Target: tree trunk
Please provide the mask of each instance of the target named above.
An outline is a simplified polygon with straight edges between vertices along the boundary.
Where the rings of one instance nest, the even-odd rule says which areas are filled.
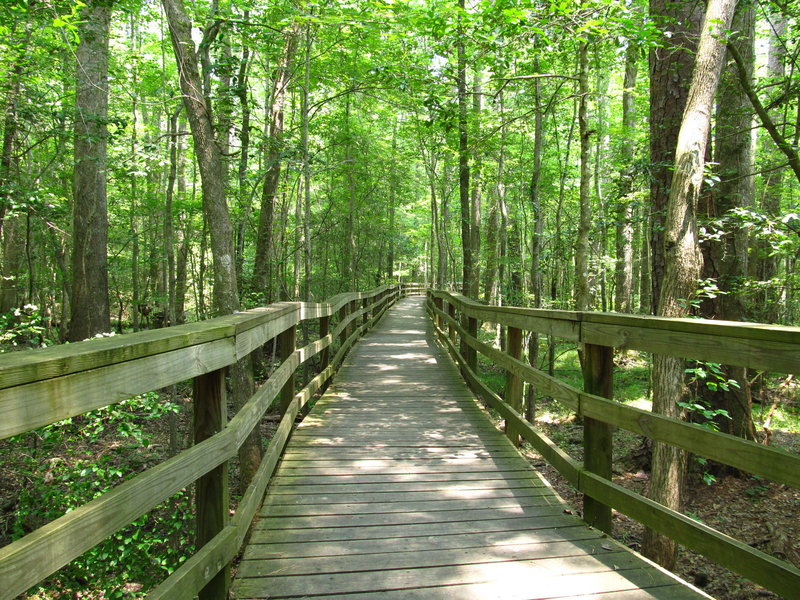
[[[245,45],[242,50],[236,82],[235,94],[238,98],[241,109],[240,146],[238,167],[237,171],[239,215],[236,230],[236,271],[237,281],[243,281],[243,269],[246,229],[252,207],[250,188],[248,184],[248,177],[250,146],[250,134],[251,112],[248,87],[249,83],[250,53],[249,47]],[[245,10],[243,16],[245,22],[249,20],[249,11]]]
[[[736,208],[753,206],[755,198],[754,179],[752,116],[749,99],[739,83],[739,74],[735,61],[730,61],[722,74],[717,101],[715,160],[720,180],[715,190],[703,197],[709,202],[705,212],[713,219],[726,217]],[[703,279],[714,279],[723,293],[712,299],[706,299],[702,306],[704,317],[737,321],[747,320],[742,294],[747,275],[747,257],[748,245],[747,232],[734,223],[725,226],[720,238],[709,239],[704,245],[704,260]],[[740,386],[714,390],[701,385],[701,393],[714,409],[726,410],[730,418],[721,418],[717,421],[720,431],[751,440],[755,440],[755,428],[752,418],[752,399],[746,370],[739,367],[726,367],[722,369],[726,377],[735,379]],[[727,43],[734,45],[747,66],[747,76],[752,81],[755,52],[755,16],[753,8],[748,2],[738,6],[732,26],[737,35]]]
[[[666,268],[659,300],[659,316],[682,317],[687,315],[687,299],[693,298],[701,267],[698,249],[696,214],[703,179],[706,148],[710,128],[712,107],[725,55],[724,33],[730,26],[736,0],[709,0],[700,40],[687,103],[678,138],[673,178],[671,184],[664,231]],[[661,442],[655,442],[653,452],[652,473],[648,495],[653,500],[674,509],[680,509],[682,478],[686,461],[685,452]],[[679,416],[677,403],[685,394],[683,360],[663,355],[653,355],[653,412],[675,417]],[[678,545],[667,537],[647,529],[643,541],[643,553],[669,570],[674,567]]]
[[[470,209],[470,236],[469,243],[472,260],[469,282],[469,297],[476,299],[479,297],[480,269],[480,250],[481,200],[481,172],[482,168],[480,153],[476,152],[471,178]],[[476,71],[474,75],[473,94],[473,139],[477,140],[480,136],[480,121],[482,106],[482,85],[480,71]]]
[[[284,109],[286,94],[291,77],[293,64],[301,29],[298,22],[286,35],[283,52],[273,77],[267,144],[266,171],[262,188],[260,213],[259,218],[253,279],[253,286],[255,293],[267,303],[274,301],[271,295],[272,286],[270,280],[272,275],[271,266],[274,256],[272,245],[275,203],[281,171],[283,146],[284,116]]]
[[[169,167],[165,203],[164,242],[168,288],[165,313],[167,325],[175,325],[182,316],[176,313],[177,284],[176,279],[176,261],[174,243],[175,234],[174,195],[175,185],[177,180],[178,162],[177,156],[178,152],[178,121],[180,112],[180,108],[172,113],[169,118],[168,161]]]
[[[110,3],[104,0],[89,0],[81,13],[82,19],[78,27],[80,42],[76,52],[76,76],[77,80],[75,125],[73,193],[74,197],[73,219],[72,280],[71,315],[68,337],[69,341],[77,341],[111,330],[108,291],[107,252],[108,221],[107,208],[107,175],[106,170],[107,148],[109,32],[111,13]]]
[[[622,105],[623,110],[621,156],[623,163],[619,176],[620,180],[616,216],[616,250],[614,311],[628,313],[632,312],[633,224],[632,220],[633,206],[629,196],[633,188],[635,143],[634,135],[635,131],[634,88],[636,84],[638,53],[638,45],[632,37],[627,43]]]
[[[588,74],[588,41],[581,41],[579,49],[579,104],[578,119],[580,143],[580,190],[579,195],[580,209],[579,220],[575,251],[575,266],[576,276],[575,309],[579,311],[589,310],[591,299],[591,294],[589,284],[589,238],[591,223],[590,192],[591,177],[590,172],[590,139],[591,133],[588,126],[587,107],[589,101]]]
[[[214,306],[217,314],[231,314],[239,309],[239,304],[233,242],[233,233],[225,193],[225,166],[222,153],[215,137],[211,119],[211,109],[203,95],[195,48],[191,35],[191,23],[185,12],[182,0],[162,0],[166,14],[179,73],[184,105],[190,125],[201,179],[204,215],[210,231],[212,256],[214,260]],[[249,356],[230,366],[233,402],[237,411],[248,400],[253,388],[251,360]],[[241,478],[241,489],[245,489],[257,470],[261,456],[261,444],[259,428],[255,428],[239,450]]]
[[[312,37],[311,23],[306,23],[305,32],[304,76],[301,108],[302,120],[303,175],[303,215],[302,224],[304,279],[302,299],[307,302],[312,300],[311,295],[311,279],[312,275],[310,222],[311,218],[311,170],[309,150],[309,107]],[[304,323],[304,343],[307,342],[307,324]]]
[[[770,31],[767,64],[767,77],[772,81],[782,81],[785,77],[785,68],[786,46],[783,40],[786,38],[787,18],[776,10],[770,17]],[[778,217],[783,187],[784,168],[777,168],[765,176],[763,197],[761,206],[763,211],[773,218]],[[756,321],[774,323],[779,321],[780,294],[776,283],[766,286],[757,308]],[[767,242],[759,242],[755,277],[764,282],[772,282],[778,273],[779,257],[771,255],[771,249]],[[780,163],[783,159],[782,153],[768,141],[769,134],[763,131],[760,135],[762,150],[769,158],[770,167],[775,163]],[[773,121],[779,122],[781,118],[780,109],[776,108],[772,112]]]
[[[652,313],[657,314],[661,286],[665,271],[664,234],[666,210],[675,159],[675,151],[681,120],[688,95],[689,79],[694,59],[702,15],[703,4],[692,2],[675,2],[671,0],[649,0],[649,13],[660,31],[664,32],[662,39],[650,51],[650,179],[651,228],[650,233],[651,261]]]
[[[462,292],[465,296],[469,296],[473,288],[471,281],[474,258],[472,251],[470,187],[470,178],[467,109],[467,83],[466,78],[467,60],[465,46],[465,36],[461,14],[459,13],[457,31],[457,92],[458,114],[458,131],[459,143],[458,152],[459,174],[459,191],[461,226],[462,256]],[[465,9],[465,0],[459,0],[459,7],[462,13]]]
[[[210,109],[202,92],[202,85],[199,73],[195,47],[191,35],[191,23],[185,11],[182,0],[162,0],[166,15],[179,73],[182,96],[193,137],[197,162],[201,180],[203,209],[206,216],[211,240],[211,250],[214,262],[214,309],[217,314],[229,314],[239,309],[233,245],[233,234],[225,194],[225,171],[223,157],[215,138]]]
[[[540,183],[541,177],[541,162],[543,146],[543,119],[541,101],[540,79],[535,79],[534,84],[534,149],[532,171],[529,190],[534,222],[534,232],[531,245],[531,283],[534,308],[541,308],[542,304],[543,280],[541,270],[541,255],[545,220],[541,205]],[[535,385],[529,384],[527,390],[525,405],[525,418],[532,423],[535,419],[537,392]],[[538,332],[531,331],[528,346],[528,361],[531,366],[538,369],[539,343]]]

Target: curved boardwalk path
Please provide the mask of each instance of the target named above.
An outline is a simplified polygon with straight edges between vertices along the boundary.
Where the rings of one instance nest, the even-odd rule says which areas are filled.
[[[236,598],[325,598],[371,600],[601,598],[629,600],[708,598],[568,514],[563,503],[484,415],[445,352],[434,342],[430,323],[424,313],[422,297],[403,299],[353,350],[332,386],[294,433],[269,489],[233,586]]]

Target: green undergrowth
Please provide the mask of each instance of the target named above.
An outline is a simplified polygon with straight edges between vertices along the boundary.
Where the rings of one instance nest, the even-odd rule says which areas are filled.
[[[753,416],[757,429],[761,431],[766,422],[771,432],[778,434],[772,436],[771,443],[800,454],[800,385],[784,376],[767,377],[767,394],[763,403],[759,397],[754,397]],[[614,359],[614,400],[644,410],[651,410],[650,392],[650,355],[633,351],[616,352]],[[571,447],[582,454],[582,435],[577,432],[581,427],[575,423],[575,415],[568,407],[554,399],[539,395],[536,400],[536,425],[545,428],[555,442],[563,442],[567,450]],[[557,342],[554,348],[552,374],[555,378],[578,389],[583,387],[579,356],[575,343]],[[506,376],[503,368],[495,366],[489,359],[478,354],[478,374],[481,380],[500,397],[504,397]],[[615,447],[632,449],[640,444],[640,436],[618,429],[615,434]],[[540,335],[537,367],[545,373],[549,370],[547,340]],[[496,345],[497,339],[494,329],[480,329],[479,336],[484,343]],[[527,339],[523,347],[527,350]]]
[[[178,405],[167,397],[151,392],[126,401],[20,435],[0,443],[0,462],[3,466],[0,486],[4,489],[1,539],[3,545],[20,538],[97,497],[146,469],[163,462],[170,454],[169,448],[154,440],[165,441],[170,413],[178,412]],[[110,599],[140,598],[142,592],[162,580],[192,553],[192,513],[190,491],[184,490],[89,550],[28,592],[26,598],[39,600],[73,597],[90,597],[102,590],[102,597]]]

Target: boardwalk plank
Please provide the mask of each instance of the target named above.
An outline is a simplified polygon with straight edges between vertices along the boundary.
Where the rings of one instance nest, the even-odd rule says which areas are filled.
[[[237,598],[309,598],[337,600],[519,600],[554,598],[598,598],[627,600],[707,598],[579,520],[501,433],[470,394],[451,361],[432,340],[429,324],[421,310],[421,298],[404,300],[351,351],[334,383],[295,431],[268,491],[232,587]]]
[[[493,548],[508,545],[527,545],[598,540],[604,537],[601,532],[584,527],[577,523],[572,527],[551,528],[527,530],[523,528],[516,531],[505,529],[499,532],[460,533],[445,535],[392,538],[388,547],[397,552],[416,552],[430,550]],[[386,553],[387,545],[377,545],[373,539],[360,540],[343,540],[332,542],[274,542],[254,543],[248,546],[243,560],[275,558],[354,555],[359,554],[375,554],[382,555]]]

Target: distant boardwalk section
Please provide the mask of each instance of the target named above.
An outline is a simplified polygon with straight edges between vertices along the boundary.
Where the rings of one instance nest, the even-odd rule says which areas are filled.
[[[423,298],[415,297],[399,301],[381,323],[354,348],[332,386],[294,433],[279,468],[271,482],[251,540],[240,565],[233,589],[236,598],[281,598],[421,600],[517,600],[555,598],[664,599],[709,598],[567,513],[566,507],[482,412],[445,352],[434,342],[431,324],[424,314]]]

